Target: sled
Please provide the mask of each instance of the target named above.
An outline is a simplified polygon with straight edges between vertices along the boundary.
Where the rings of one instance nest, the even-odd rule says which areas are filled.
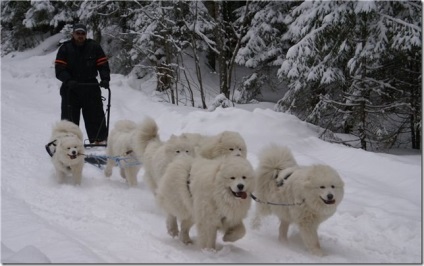
[[[104,169],[108,159],[114,160],[116,165],[121,166],[121,162],[123,161],[125,162],[125,166],[129,166],[133,165],[140,164],[134,156],[116,156],[110,157],[106,155],[99,153],[94,153],[92,154],[85,154],[80,156],[85,156],[84,161],[100,169]],[[106,110],[106,127],[107,133],[109,133],[110,117],[111,96],[111,92],[110,88],[104,88],[108,90],[108,96],[107,101],[108,99]],[[52,157],[55,151],[56,141],[55,139],[44,146],[48,154]],[[87,143],[88,139],[84,140],[84,148],[86,148],[86,151],[91,148],[98,147],[107,147],[107,140],[105,144]],[[79,83],[78,86],[99,86],[99,84],[95,83]],[[107,99],[102,96],[102,100],[104,101]],[[72,108],[69,106],[68,104],[68,108]]]

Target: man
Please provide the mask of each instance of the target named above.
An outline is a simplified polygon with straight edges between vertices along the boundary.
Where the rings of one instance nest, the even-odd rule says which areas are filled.
[[[108,133],[106,127],[105,118],[100,87],[109,88],[110,74],[110,70],[107,57],[100,45],[91,39],[87,39],[87,29],[85,25],[81,24],[76,24],[73,28],[72,39],[63,43],[57,54],[55,62],[55,70],[56,78],[63,82],[60,90],[60,94],[62,99],[61,106],[61,119],[69,120],[79,125],[81,109],[90,143],[101,144],[105,144]],[[99,73],[101,81],[99,86],[97,76]]]

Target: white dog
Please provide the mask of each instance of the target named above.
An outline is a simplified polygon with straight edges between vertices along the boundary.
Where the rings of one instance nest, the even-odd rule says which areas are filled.
[[[204,158],[213,159],[228,155],[229,156],[239,156],[246,158],[247,152],[246,145],[243,139],[239,133],[230,131],[225,131],[214,136],[208,136],[195,133],[183,133],[180,137],[185,138],[195,147],[196,158],[177,158],[167,166],[166,170],[158,184],[156,199],[158,204],[167,214],[167,231],[173,237],[178,235],[180,240],[186,244],[193,243],[189,236],[189,231],[193,223],[192,212],[193,207],[192,196],[188,186],[190,178],[190,171],[193,164],[200,165],[204,164]],[[178,228],[178,220],[180,222],[181,232]]]
[[[256,216],[254,222],[254,226],[260,225],[260,218],[265,215],[274,214],[280,219],[279,236],[279,240],[283,242],[287,242],[287,233],[290,224],[295,224],[299,227],[300,235],[307,249],[313,254],[321,256],[323,255],[319,242],[317,230],[320,224],[334,214],[344,195],[344,183],[336,171],[328,165],[298,166],[289,149],[285,147],[271,146],[261,153],[259,165],[257,172],[256,188],[254,194],[260,202],[256,206]]]
[[[50,143],[53,143],[54,148],[49,150],[53,153],[52,162],[54,166],[59,183],[62,183],[68,175],[72,176],[74,184],[79,185],[81,184],[83,165],[84,167],[84,158],[83,133],[77,125],[69,121],[62,120],[53,127]]]
[[[161,141],[158,134],[158,127],[155,121],[148,116],[137,131],[137,148],[136,152],[142,159],[145,169],[144,180],[154,194],[156,194],[157,184],[164,173],[168,164],[172,162],[177,156],[194,156],[194,148],[186,136],[178,136],[172,135],[168,141],[164,142]]]
[[[121,120],[116,122],[114,129],[111,132],[108,138],[108,142],[107,151],[108,158],[106,166],[104,172],[106,177],[110,177],[112,174],[113,168],[115,165],[115,161],[112,157],[121,157],[125,159],[119,161],[120,171],[120,175],[127,181],[130,186],[137,186],[137,175],[141,167],[139,160],[135,154],[133,148],[136,142],[137,132],[137,125],[135,122],[128,120]]]
[[[225,131],[221,133],[214,136],[206,137],[200,140],[198,151],[198,154],[202,157],[209,159],[213,159],[223,155],[231,155],[240,156],[246,158],[247,154],[247,150],[245,141],[242,137],[238,132],[230,131]]]
[[[248,160],[238,156],[224,156],[213,160],[205,159],[196,159],[196,161],[192,166],[190,173],[190,191],[192,195],[193,203],[193,219],[197,229],[198,235],[198,244],[201,249],[216,249],[215,245],[218,231],[224,232],[223,241],[228,242],[233,242],[245,236],[246,230],[242,220],[246,217],[251,204],[251,200],[249,194],[254,190],[254,171]]]

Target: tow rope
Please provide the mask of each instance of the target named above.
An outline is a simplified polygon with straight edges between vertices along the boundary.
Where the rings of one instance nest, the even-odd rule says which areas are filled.
[[[305,199],[301,200],[303,201],[299,203],[278,203],[263,201],[259,199],[251,193],[250,194],[251,198],[257,202],[259,203],[271,205],[284,206],[289,206],[302,205],[305,201]]]
[[[130,150],[126,152],[124,156],[117,156],[97,155],[86,155],[85,154],[86,158],[91,158],[99,160],[104,161],[105,164],[108,159],[115,161],[115,165],[116,165],[122,168],[126,167],[130,167],[138,165],[142,164],[140,163],[134,155],[129,155],[134,152],[132,151],[134,150]],[[125,162],[125,166],[121,164],[122,161]]]

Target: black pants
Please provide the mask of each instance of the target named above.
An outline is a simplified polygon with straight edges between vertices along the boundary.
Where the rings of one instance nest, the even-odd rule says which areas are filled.
[[[62,85],[60,92],[62,98],[61,107],[61,120],[69,120],[79,126],[81,109],[87,133],[90,143],[106,140],[108,133],[106,127],[105,113],[104,113],[100,87],[96,86],[80,86],[70,91],[65,85]]]

